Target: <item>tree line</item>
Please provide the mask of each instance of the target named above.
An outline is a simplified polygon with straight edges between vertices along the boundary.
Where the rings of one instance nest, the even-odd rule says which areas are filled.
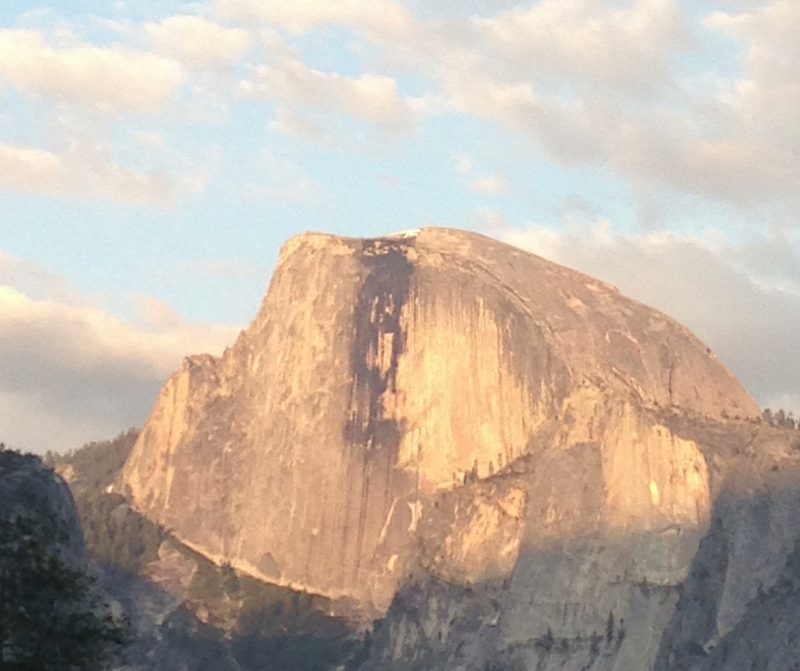
[[[87,548],[91,554],[105,562],[113,564],[134,575],[140,575],[145,565],[157,558],[158,548],[167,535],[162,528],[148,520],[130,507],[122,495],[111,490],[138,436],[138,430],[131,428],[110,440],[88,443],[78,449],[59,454],[47,452],[43,461],[66,479],[74,498]]]
[[[792,412],[785,412],[782,408],[775,411],[769,408],[765,408],[762,413],[763,420],[771,427],[795,430],[800,430],[800,418],[795,418]]]

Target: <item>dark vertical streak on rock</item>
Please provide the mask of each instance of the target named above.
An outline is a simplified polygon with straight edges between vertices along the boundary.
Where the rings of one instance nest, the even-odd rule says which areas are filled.
[[[405,344],[405,335],[401,327],[400,319],[402,308],[408,297],[413,269],[404,252],[409,243],[386,242],[379,240],[366,240],[363,245],[361,260],[363,266],[368,272],[358,296],[354,316],[354,342],[351,362],[353,411],[348,428],[351,442],[364,444],[368,447],[394,437],[382,426],[381,397],[388,390],[395,391],[398,361]],[[393,337],[390,364],[386,371],[382,371],[376,359],[380,350],[382,339],[389,334]]]
[[[413,240],[364,240],[361,252],[361,263],[366,274],[357,297],[354,313],[354,334],[351,364],[350,412],[345,427],[345,443],[349,445],[348,482],[361,482],[360,496],[355,498],[359,505],[355,547],[355,570],[357,574],[364,547],[365,534],[379,532],[383,517],[391,504],[391,483],[393,466],[396,462],[402,431],[395,418],[383,416],[383,395],[395,391],[399,358],[405,347],[405,335],[401,322],[401,313],[410,291],[413,269],[405,254]],[[348,528],[344,532],[347,537],[352,531]],[[386,347],[392,348],[387,353],[382,349]]]

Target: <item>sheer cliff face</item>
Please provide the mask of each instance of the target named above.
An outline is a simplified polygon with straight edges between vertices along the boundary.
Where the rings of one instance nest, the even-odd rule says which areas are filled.
[[[758,417],[758,408],[734,378],[691,333],[661,313],[623,297],[611,286],[486,238],[463,232],[427,228],[419,232],[366,241],[311,234],[291,239],[283,249],[268,292],[254,322],[221,358],[191,357],[166,384],[124,470],[123,482],[138,509],[174,532],[178,538],[217,562],[226,562],[263,579],[384,609],[411,567],[424,560],[444,579],[471,582],[512,577],[532,591],[540,569],[524,570],[526,548],[551,547],[598,533],[651,539],[630,558],[631,569],[656,585],[682,581],[709,516],[710,502],[726,465],[709,464],[698,442],[674,432],[657,418],[673,412],[713,419]],[[490,487],[467,503],[453,498],[466,484]],[[511,630],[509,636],[528,637],[532,632]]]

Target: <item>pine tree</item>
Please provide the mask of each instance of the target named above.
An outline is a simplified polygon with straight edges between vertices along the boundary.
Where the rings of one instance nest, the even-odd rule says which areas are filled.
[[[127,639],[126,628],[115,621],[88,574],[70,558],[67,534],[54,518],[33,511],[17,509],[0,514],[0,671],[98,671],[105,668]]]

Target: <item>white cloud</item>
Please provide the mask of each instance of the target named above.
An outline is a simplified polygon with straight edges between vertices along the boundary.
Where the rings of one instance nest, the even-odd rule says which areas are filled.
[[[482,193],[492,195],[502,195],[506,193],[506,185],[504,179],[498,175],[494,174],[475,179],[470,186],[471,191],[478,193]]]
[[[706,137],[696,131],[699,126],[713,127],[709,120],[656,107],[632,111],[614,104],[611,98],[593,94],[569,103],[539,92],[528,82],[506,84],[479,74],[466,74],[447,83],[449,99],[454,109],[499,122],[528,133],[538,140],[551,158],[566,165],[585,164],[606,165],[635,182],[642,182],[717,199],[745,207],[769,204],[776,198],[797,202],[796,185],[800,179],[800,165],[793,144],[764,142],[746,132],[725,137]]]
[[[128,297],[129,302],[133,307],[138,321],[150,329],[162,332],[182,328],[185,324],[184,320],[164,302],[154,297],[138,293],[133,293]]]
[[[459,80],[487,80],[504,85],[531,84],[543,94],[567,100],[582,96],[588,90],[642,98],[664,94],[673,83],[672,61],[676,53],[696,49],[687,21],[673,0],[637,0],[633,2],[610,3],[599,0],[542,0],[482,18],[474,17],[467,21],[411,21],[401,29],[369,36],[388,49],[391,56],[403,65],[424,71],[446,88],[458,88]],[[475,104],[480,102],[477,88]]]
[[[79,144],[61,154],[24,146],[10,146],[0,142],[0,188],[61,198],[82,198],[97,199],[124,204],[135,204],[163,207],[170,207],[181,190],[188,190],[189,185],[160,174],[139,172],[125,167],[113,161],[101,151]]]
[[[217,11],[223,16],[244,22],[256,20],[279,25],[294,33],[301,33],[331,25],[358,26],[382,30],[393,30],[407,25],[411,19],[409,13],[398,3],[387,0],[282,0],[278,2],[271,0],[217,0],[213,3]]]
[[[459,154],[454,157],[455,165],[456,172],[462,175],[467,175],[472,169],[472,160],[470,156],[466,154]]]
[[[474,212],[470,218],[472,224],[476,227],[486,230],[490,234],[499,237],[508,232],[508,224],[500,213],[491,208],[482,208]]]
[[[291,109],[280,107],[276,110],[276,118],[269,122],[268,127],[275,132],[283,134],[311,139],[320,139],[324,137],[324,133],[320,127]]]
[[[704,24],[709,30],[720,32],[737,41],[742,45],[741,76],[733,85],[723,84],[718,91],[718,120],[725,125],[726,131],[740,143],[747,142],[766,148],[770,155],[758,157],[781,163],[788,161],[796,165],[797,150],[800,145],[800,130],[796,122],[796,111],[800,105],[800,44],[796,36],[800,30],[800,4],[783,0],[757,4],[751,11],[733,15],[714,13],[707,18]]]
[[[16,257],[0,250],[0,286],[10,286],[34,300],[50,300],[65,304],[70,304],[82,301],[81,297],[63,276],[53,272],[46,271],[37,263]]]
[[[572,224],[563,233],[537,225],[490,231],[500,239],[613,284],[624,294],[660,309],[688,327],[711,347],[761,405],[785,404],[786,409],[800,410],[800,405],[787,407],[791,399],[797,396],[797,381],[800,377],[800,359],[796,353],[797,334],[800,330],[800,256],[775,237],[733,242],[717,230],[698,238],[662,233],[624,235],[615,231],[608,221],[589,226]]]
[[[189,68],[204,68],[224,63],[233,63],[243,58],[250,49],[251,41],[249,33],[241,28],[229,29],[202,17],[186,15],[176,15],[164,19],[159,23],[148,23],[144,27],[158,53],[174,57]]]
[[[53,153],[29,147],[16,147],[0,144],[0,183],[7,187],[18,190],[36,193],[53,193],[58,191],[67,176],[62,158]]]
[[[31,298],[9,286],[0,285],[0,397],[0,439],[15,447],[40,451],[76,447],[87,440],[106,438],[129,426],[139,424],[144,420],[165,378],[178,367],[187,354],[208,352],[216,354],[233,342],[238,332],[238,327],[187,323],[153,297],[137,296],[133,298],[143,321],[142,327],[125,322],[90,304]]]
[[[0,29],[0,82],[12,83],[22,94],[43,96],[61,101],[83,104],[102,112],[153,112],[162,109],[175,93],[182,79],[181,68],[177,62],[148,53],[128,50],[118,47],[100,47],[88,44],[56,49],[45,44],[40,34],[35,31]]]
[[[529,8],[517,8],[487,19],[474,19],[473,23],[488,55],[493,54],[502,67],[496,70],[497,75],[537,79],[549,75],[573,75],[640,95],[649,93],[671,79],[669,57],[677,50],[691,46],[690,32],[682,13],[671,0],[639,0],[626,7],[596,0],[544,0]]]
[[[242,82],[241,87],[242,94],[246,96],[274,100],[290,105],[332,108],[346,113],[387,130],[408,131],[415,125],[415,116],[408,104],[398,94],[396,83],[388,77],[366,74],[356,78],[347,78],[335,73],[326,73],[308,67],[297,58],[289,56],[279,57],[275,65],[262,65],[257,67],[255,79]]]

